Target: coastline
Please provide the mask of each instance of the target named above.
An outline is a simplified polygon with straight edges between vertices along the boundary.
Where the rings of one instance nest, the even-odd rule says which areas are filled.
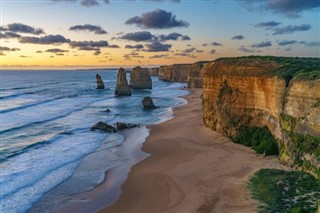
[[[257,169],[268,168],[286,169],[286,167],[280,164],[276,157],[266,157],[257,154],[249,148],[231,142],[231,140],[207,128],[202,124],[201,109],[201,89],[192,89],[190,94],[184,97],[189,103],[174,109],[174,118],[164,123],[148,126],[150,134],[143,146],[142,150],[151,155],[132,167],[127,179],[121,187],[121,195],[115,203],[99,211],[103,213],[112,212],[184,212],[240,212],[256,212],[257,201],[253,200],[246,186],[246,181]]]

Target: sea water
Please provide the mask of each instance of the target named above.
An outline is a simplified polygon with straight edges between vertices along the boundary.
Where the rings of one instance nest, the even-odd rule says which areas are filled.
[[[83,212],[93,212],[106,205],[115,201],[120,193],[120,185],[124,182],[131,167],[148,155],[140,150],[142,145],[149,133],[147,125],[163,122],[172,118],[172,108],[187,103],[180,96],[187,95],[187,91],[182,89],[186,84],[159,81],[157,77],[152,77],[153,85],[153,90],[133,90],[131,97],[114,97],[117,70],[42,71],[1,71],[0,104],[0,211],[5,213],[16,212],[57,212],[61,210],[68,212],[70,206],[80,206]],[[100,121],[112,124],[118,122],[135,123],[142,127],[110,134],[99,132],[92,132],[89,128]],[[81,198],[81,195],[90,192],[103,182],[107,183],[106,190],[98,193],[97,202]],[[151,96],[159,109],[144,111],[141,103],[144,96]],[[96,90],[95,73],[101,74],[107,90]],[[105,112],[108,108],[112,112]]]

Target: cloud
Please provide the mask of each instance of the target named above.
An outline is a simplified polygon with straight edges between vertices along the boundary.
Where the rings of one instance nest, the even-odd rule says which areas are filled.
[[[262,42],[255,44],[251,45],[251,47],[256,48],[260,48],[272,46],[272,43],[269,41],[265,41],[267,42]]]
[[[243,2],[245,2],[247,7],[252,10],[261,9],[275,13],[281,14],[290,18],[295,18],[300,17],[302,12],[318,8],[320,7],[320,1],[318,0],[305,0],[307,1],[299,0],[263,0],[265,1],[257,0],[243,0]]]
[[[201,45],[204,46],[204,47],[209,45],[207,44],[209,43],[205,43]]]
[[[79,47],[78,50],[89,51],[100,51],[100,48],[99,47],[95,47],[86,46],[82,47]]]
[[[0,38],[3,39],[19,38],[22,36],[18,34],[13,32],[6,32],[3,34],[4,33],[0,33]]]
[[[286,51],[291,51],[292,50],[289,46],[288,48],[283,49]]]
[[[246,38],[242,35],[236,35],[231,38],[233,40],[242,40]]]
[[[118,45],[112,44],[114,45],[108,45],[108,48],[116,48],[114,49],[119,48],[121,47]]]
[[[186,53],[190,53],[196,51],[196,48],[193,47],[191,48],[186,49],[182,52]]]
[[[317,41],[314,41],[310,42],[302,42],[305,46],[310,47],[315,47],[320,46],[320,42],[319,41],[315,42]]]
[[[237,50],[247,53],[253,53],[256,52],[252,49],[249,49],[245,47],[241,47]]]
[[[88,24],[84,24],[86,25],[78,25],[72,26],[68,29],[71,31],[85,31],[94,32],[94,33],[99,35],[103,34],[107,34],[107,32],[100,27],[100,26]]]
[[[138,53],[134,51],[131,52],[131,53],[123,55],[123,57],[127,60],[131,60],[131,58],[144,58],[144,56],[142,56]]]
[[[6,29],[6,31],[9,31],[17,33],[24,33],[37,35],[44,34],[44,32],[43,30],[39,28],[35,28],[21,23],[11,23],[13,24],[8,24],[6,28],[2,28],[2,29]]]
[[[20,55],[22,56],[19,57],[24,58],[31,58],[31,56]]]
[[[278,45],[283,46],[289,45],[297,43],[297,41],[293,40],[282,40],[284,41],[280,41],[279,40]]]
[[[99,55],[101,54],[100,48],[98,51],[97,49],[94,53],[94,55],[98,56]]]
[[[21,37],[19,40],[20,43],[24,43],[41,44],[56,44],[69,43],[70,41],[70,39],[66,39],[64,36],[60,35],[46,35],[48,36],[38,37]]]
[[[50,1],[57,2],[80,2],[81,5],[85,7],[90,7],[102,5],[99,3],[102,1],[97,0],[79,0],[81,1],[75,0],[52,0]],[[109,4],[111,2],[108,0],[103,0],[103,1],[105,4]]]
[[[175,33],[171,33],[167,35],[162,35],[158,36],[158,38],[160,41],[164,41],[173,40],[175,41],[179,39],[180,37],[182,41],[183,40],[191,40],[191,38],[189,36],[183,35],[179,33],[173,32]]]
[[[154,37],[150,32],[146,31],[140,31],[138,32],[128,33],[120,37],[122,39],[133,41],[139,42],[142,41],[151,41],[153,38]]]
[[[43,52],[39,50],[37,51],[35,52],[37,53],[41,53]]]
[[[58,53],[69,52],[68,50],[58,49],[60,48],[55,48],[53,49],[48,49],[44,52],[54,53]]]
[[[0,46],[0,52],[5,52],[5,51],[9,52],[14,51],[20,51],[20,49],[18,48],[12,48]]]
[[[149,57],[149,59],[155,59],[164,58],[168,56],[168,54],[163,54],[159,55],[154,55]]]
[[[218,52],[214,49],[213,48],[210,52],[210,54],[216,54]]]
[[[138,45],[126,45],[125,48],[128,49],[142,49],[145,47],[141,44],[136,44]]]
[[[174,15],[170,12],[164,11],[166,10],[157,9],[156,10],[142,14],[141,16],[136,16],[129,19],[125,22],[126,24],[131,25],[133,24],[141,28],[148,29],[164,29],[176,27],[188,27],[189,23],[185,21],[181,20],[177,20],[175,15]]]
[[[180,56],[194,58],[198,58],[194,55],[189,53],[177,53],[173,55],[178,56]]]
[[[223,46],[223,44],[216,42],[212,42],[211,45],[214,46]]]
[[[73,41],[69,43],[72,48],[76,48],[79,47],[77,48],[89,47],[93,47],[93,48],[97,47],[101,48],[99,47],[108,47],[109,45],[107,41]]]
[[[156,41],[153,42],[149,44],[146,44],[147,49],[144,51],[151,52],[163,52],[161,51],[165,52],[170,50],[169,49],[173,46],[169,44],[166,44]]]
[[[278,28],[274,28],[273,31],[273,35],[277,35],[290,34],[300,31],[309,31],[311,28],[312,27],[308,24],[304,24],[300,25],[289,25],[284,27]]]
[[[269,29],[275,27],[279,26],[281,23],[279,22],[274,21],[271,21],[267,22],[261,22],[253,26],[257,27]]]

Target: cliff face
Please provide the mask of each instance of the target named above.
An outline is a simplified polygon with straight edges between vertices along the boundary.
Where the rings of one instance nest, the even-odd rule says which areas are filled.
[[[159,68],[149,68],[149,72],[151,76],[158,76]]]
[[[165,66],[160,66],[158,73],[158,75],[159,79],[164,81],[181,82],[187,82],[188,78],[188,74],[192,68],[192,64],[173,64],[175,65]]]
[[[130,86],[135,89],[152,89],[152,80],[148,69],[146,68],[142,68],[138,66],[134,68],[133,69],[130,75]]]
[[[202,76],[201,78],[202,73],[201,70],[206,63],[208,63],[209,62],[200,61],[202,62],[197,62],[191,65],[191,68],[188,74],[187,80],[188,86],[188,88],[202,88]]]
[[[173,82],[187,82],[188,84],[188,88],[202,88],[202,84],[201,71],[202,67],[208,62],[201,61],[193,64],[176,64],[168,66],[162,66],[159,68],[158,75],[159,79],[161,80]]]
[[[272,73],[283,65],[272,61],[256,60],[218,60],[206,64],[203,69],[203,120],[205,125],[227,136],[234,137],[239,133],[241,127],[260,127],[267,126],[271,133],[278,140],[279,154],[279,159],[284,163],[291,165],[295,165],[320,177],[320,79],[316,80],[304,80],[292,79],[288,85],[285,79]]]

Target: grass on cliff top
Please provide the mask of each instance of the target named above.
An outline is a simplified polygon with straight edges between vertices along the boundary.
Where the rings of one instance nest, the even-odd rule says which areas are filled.
[[[233,138],[233,141],[236,143],[242,144],[246,146],[251,147],[258,153],[268,155],[278,155],[278,148],[276,139],[273,136],[267,127],[242,127],[239,131],[236,137]]]
[[[243,56],[245,57],[225,58],[220,58],[215,61],[226,60],[231,62],[240,61],[247,62],[260,60],[263,61],[268,61],[273,62],[279,65],[279,68],[274,70],[270,70],[270,75],[280,76],[285,79],[288,85],[290,80],[294,78],[302,80],[311,80],[320,79],[320,58],[309,58],[289,57],[285,57],[265,56]]]
[[[281,213],[315,213],[317,208],[317,202],[320,198],[320,181],[308,173],[296,171],[287,171],[271,169],[261,169],[254,174],[250,179],[248,184],[254,198],[262,202],[262,203],[259,207],[259,212],[268,213],[278,212]]]

